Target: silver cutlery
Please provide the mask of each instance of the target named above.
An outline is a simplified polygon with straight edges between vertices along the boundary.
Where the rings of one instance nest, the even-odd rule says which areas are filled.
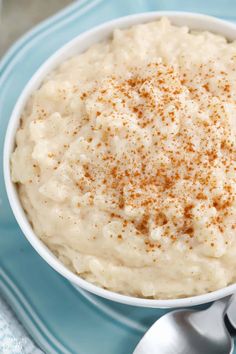
[[[199,311],[195,310],[176,310],[165,315],[156,321],[146,333],[136,347],[133,354],[232,354],[234,349],[234,343],[225,325],[224,318],[227,309],[230,308],[236,311],[236,300],[232,301],[234,296],[229,296],[214,302],[208,309]],[[233,317],[233,320],[236,321],[236,313]],[[236,322],[231,324],[236,325]]]

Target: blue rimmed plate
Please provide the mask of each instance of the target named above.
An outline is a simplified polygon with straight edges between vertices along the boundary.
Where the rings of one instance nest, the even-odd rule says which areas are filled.
[[[0,289],[7,298],[23,323],[39,346],[47,353],[122,354],[132,353],[135,346],[147,328],[167,310],[149,309],[142,309],[113,303],[82,291],[78,292],[74,287],[54,271],[40,258],[25,239],[15,221],[7,201],[3,180],[2,169],[0,172]],[[0,64],[0,150],[2,150],[3,141],[8,120],[12,109],[18,96],[25,84],[36,70],[47,57],[66,42],[91,27],[105,21],[128,14],[154,10],[181,10],[202,12],[234,20],[232,14],[236,13],[236,4],[234,0],[227,1],[227,5],[220,0],[213,0],[206,2],[202,0],[188,1],[177,1],[135,0],[82,0],[75,3],[58,14],[35,28],[15,44],[6,55]]]

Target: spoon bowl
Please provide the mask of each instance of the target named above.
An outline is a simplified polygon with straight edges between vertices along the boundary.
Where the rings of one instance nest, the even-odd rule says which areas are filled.
[[[214,303],[212,306],[205,310],[200,311],[192,310],[176,310],[165,315],[155,322],[151,328],[146,333],[137,346],[133,354],[200,354],[207,354],[211,353],[218,354],[233,354],[234,345],[233,341],[225,325],[224,320],[225,311],[231,297],[227,297]]]

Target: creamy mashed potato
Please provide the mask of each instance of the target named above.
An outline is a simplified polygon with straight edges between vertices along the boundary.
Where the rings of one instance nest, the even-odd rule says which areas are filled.
[[[156,22],[138,25],[125,30],[115,30],[112,39],[93,46],[87,51],[66,61],[47,77],[41,86],[31,97],[22,115],[19,129],[16,136],[16,147],[12,157],[12,180],[18,184],[20,199],[37,235],[68,267],[88,281],[111,290],[135,296],[155,298],[175,298],[210,292],[236,281],[236,67],[236,42],[228,43],[225,38],[208,32],[190,32],[187,27],[176,27],[164,18]]]

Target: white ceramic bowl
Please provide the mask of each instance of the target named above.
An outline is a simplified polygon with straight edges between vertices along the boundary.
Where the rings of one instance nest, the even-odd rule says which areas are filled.
[[[43,259],[58,272],[72,283],[76,287],[82,288],[90,292],[114,301],[126,304],[145,307],[162,308],[186,307],[206,303],[236,292],[236,283],[219,290],[206,294],[185,298],[169,300],[156,300],[139,298],[123,295],[103,289],[84,280],[66,268],[50,251],[40,240],[33,231],[31,226],[21,205],[15,186],[11,181],[9,159],[15,145],[15,134],[18,127],[21,113],[31,93],[39,87],[44,77],[61,62],[73,55],[84,51],[93,44],[110,36],[114,28],[125,28],[135,24],[148,22],[158,19],[163,16],[167,16],[174,25],[187,25],[190,29],[201,30],[206,30],[221,34],[230,40],[236,39],[236,25],[208,16],[199,14],[179,12],[151,12],[149,13],[137,14],[117,19],[94,28],[80,35],[61,48],[53,55],[41,66],[30,80],[23,91],[18,100],[11,115],[6,135],[4,150],[4,175],[7,192],[11,207],[18,223],[26,237],[31,244]]]

